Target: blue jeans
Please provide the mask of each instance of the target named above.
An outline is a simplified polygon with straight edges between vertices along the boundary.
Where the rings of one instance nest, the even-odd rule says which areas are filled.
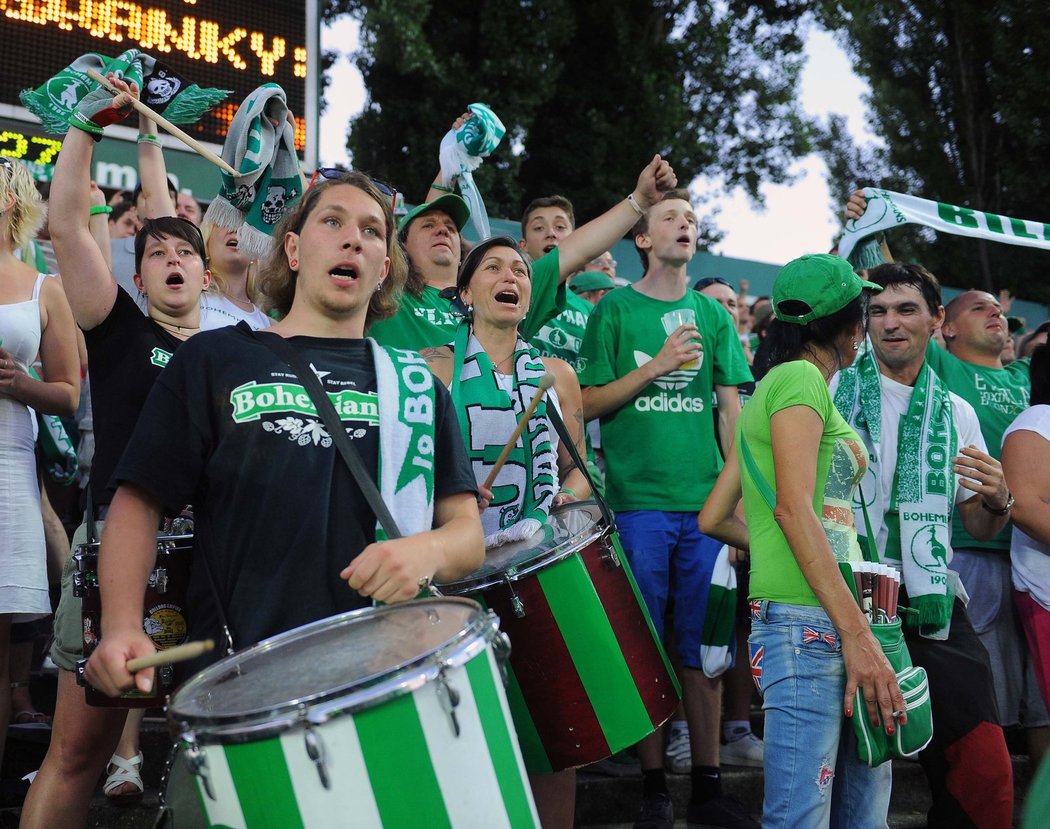
[[[891,786],[892,763],[887,763],[872,769],[860,762],[851,724],[843,715],[845,672],[838,633],[821,607],[752,601],[752,633],[748,640],[753,678],[762,696],[765,715],[765,788],[762,826],[766,829],[833,827],[843,829],[886,829]]]
[[[616,515],[617,530],[632,571],[658,635],[665,642],[665,615],[670,604],[674,638],[680,660],[685,667],[702,669],[701,639],[714,566],[723,543],[699,533],[695,512],[670,512],[649,510],[622,511]]]

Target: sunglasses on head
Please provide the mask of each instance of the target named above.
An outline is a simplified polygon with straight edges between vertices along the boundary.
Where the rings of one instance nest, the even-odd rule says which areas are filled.
[[[341,180],[345,179],[350,171],[343,170],[331,167],[321,167],[316,170],[309,183],[308,187],[312,187],[319,177],[328,180]],[[382,194],[391,200],[391,207],[396,207],[397,195],[398,191],[391,185],[379,179],[369,177],[376,189]]]

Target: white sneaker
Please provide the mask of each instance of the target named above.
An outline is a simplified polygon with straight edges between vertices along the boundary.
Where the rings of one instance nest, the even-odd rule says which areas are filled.
[[[664,765],[666,770],[678,774],[688,774],[691,770],[691,754],[688,727],[679,729],[673,729],[664,754]]]
[[[729,765],[759,767],[764,766],[764,743],[751,732],[748,733],[730,742],[722,744],[720,748],[720,761],[722,765]]]

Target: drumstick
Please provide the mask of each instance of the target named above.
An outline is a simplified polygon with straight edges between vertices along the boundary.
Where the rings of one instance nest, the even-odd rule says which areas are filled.
[[[554,383],[554,376],[548,372],[539,380],[539,389],[528,405],[511,436],[503,448],[494,465],[483,484],[485,488],[491,489],[493,482],[507,459],[510,453],[526,427],[528,422],[545,393]]]
[[[232,176],[239,176],[238,171],[229,164],[202,145],[201,143],[138,100],[133,98],[131,103],[133,108],[141,114],[147,117],[209,161]],[[117,89],[102,75],[91,67],[85,71],[89,77],[98,82],[108,91],[115,95],[120,94],[121,90]]]
[[[128,660],[126,664],[127,670],[132,673],[148,668],[191,660],[214,649],[214,643],[212,639],[189,642],[172,648],[159,651],[152,655]]]

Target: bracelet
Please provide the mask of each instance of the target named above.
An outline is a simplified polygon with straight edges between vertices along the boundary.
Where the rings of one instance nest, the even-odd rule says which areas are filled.
[[[95,205],[90,207],[89,212],[89,216],[93,216],[103,214],[109,214],[113,212],[113,207],[109,205]]]
[[[139,134],[137,140],[137,144],[152,144],[158,146],[162,146],[158,136],[156,135],[146,133],[148,134]]]
[[[431,189],[443,192],[450,193],[455,193],[455,189],[436,183],[431,184]]]
[[[1006,515],[1011,511],[1015,501],[1014,497],[1008,493],[1008,498],[1005,506],[998,509],[991,507],[982,496],[981,503],[981,507],[986,511],[993,515],[1001,517]]]
[[[578,497],[575,491],[567,487],[562,487],[560,490],[560,494],[568,495],[573,498]]]
[[[637,212],[639,216],[645,215],[646,211],[641,208],[632,191],[626,198],[629,203],[633,209]]]

